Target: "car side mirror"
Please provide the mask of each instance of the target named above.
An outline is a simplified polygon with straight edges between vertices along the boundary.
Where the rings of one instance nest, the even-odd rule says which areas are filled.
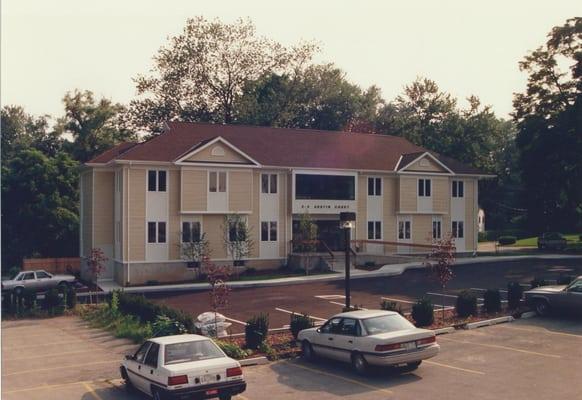
[[[126,354],[128,355],[125,355],[125,359],[128,360],[134,360],[134,355],[130,354]]]

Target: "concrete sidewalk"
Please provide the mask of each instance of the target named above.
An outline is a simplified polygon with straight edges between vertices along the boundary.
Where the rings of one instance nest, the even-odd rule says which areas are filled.
[[[281,278],[265,280],[245,281],[231,281],[227,285],[232,288],[244,288],[278,286],[300,284],[310,282],[344,280],[343,270],[335,274],[330,274]],[[122,289],[128,293],[149,293],[189,291],[208,290],[211,286],[207,283],[191,283],[148,286],[136,286],[123,288],[113,281],[102,281],[97,283],[104,292],[109,292]],[[455,265],[462,265],[523,260],[532,259],[548,259],[552,260],[573,259],[578,259],[582,260],[582,256],[578,255],[548,254],[540,255],[500,256],[491,256],[468,258],[458,258]],[[403,274],[406,270],[413,269],[425,268],[421,261],[409,263],[386,265],[375,271],[368,271],[353,269],[351,271],[351,279],[394,276]]]

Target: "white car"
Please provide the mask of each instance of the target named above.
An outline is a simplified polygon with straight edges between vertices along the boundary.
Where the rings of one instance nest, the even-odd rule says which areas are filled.
[[[200,399],[217,398],[226,400],[246,390],[246,385],[239,362],[226,356],[222,350],[209,338],[197,335],[189,334],[154,338],[147,341],[140,347],[134,355],[128,355],[120,367],[120,371],[128,389],[136,389],[151,396],[154,400],[192,398]]]
[[[72,285],[76,280],[75,276],[71,275],[54,275],[42,270],[35,271],[21,271],[12,279],[2,281],[1,285],[2,291],[13,291],[17,296],[27,288],[36,292],[45,291],[54,288],[60,287],[65,288],[69,285]]]
[[[319,328],[312,328],[300,331],[298,338],[302,345],[302,352],[305,359],[311,360],[316,356],[329,358],[351,363],[356,371],[361,374],[366,372],[368,365],[405,367],[408,371],[416,369],[423,360],[436,356],[440,349],[433,331],[417,328],[407,320],[396,312],[375,310],[361,310],[342,313],[334,316]]]

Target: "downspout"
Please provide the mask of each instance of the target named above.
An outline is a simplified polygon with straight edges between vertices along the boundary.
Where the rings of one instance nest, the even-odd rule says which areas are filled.
[[[127,284],[130,285],[130,267],[131,263],[130,252],[130,199],[130,173],[132,164],[130,160],[129,167],[127,171]]]

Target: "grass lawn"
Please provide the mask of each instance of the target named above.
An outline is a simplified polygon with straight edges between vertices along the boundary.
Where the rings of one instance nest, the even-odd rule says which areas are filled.
[[[513,246],[521,246],[526,247],[528,246],[537,247],[537,236],[533,236],[535,237],[531,237],[518,240]],[[572,233],[563,235],[567,240],[569,246],[573,245],[577,248],[581,242],[579,238],[580,233]]]

